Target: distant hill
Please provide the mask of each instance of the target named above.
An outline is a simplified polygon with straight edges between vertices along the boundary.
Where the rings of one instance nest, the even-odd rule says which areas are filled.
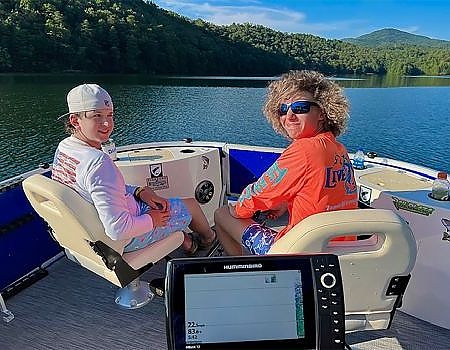
[[[345,38],[341,40],[347,42],[354,44],[372,47],[388,46],[411,45],[429,47],[450,48],[450,41],[434,39],[425,36],[412,34],[398,29],[387,28],[387,29],[378,30],[368,34],[362,35],[356,38]]]

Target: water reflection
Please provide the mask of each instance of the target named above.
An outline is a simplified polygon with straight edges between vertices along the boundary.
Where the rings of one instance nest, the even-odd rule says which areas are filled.
[[[0,181],[35,168],[42,162],[51,162],[56,145],[65,135],[62,124],[55,119],[67,111],[66,94],[74,86],[84,82],[96,82],[105,87],[113,97],[117,119],[116,126],[113,136],[118,145],[143,142],[179,140],[188,137],[198,140],[218,141],[280,147],[286,146],[288,142],[282,137],[274,133],[261,111],[266,92],[267,82],[274,78],[209,77],[203,80],[196,77],[168,77],[93,75],[24,75],[0,75],[0,132],[1,136]],[[450,77],[381,77],[368,75],[361,77],[339,77],[338,83],[346,87],[345,92],[351,101],[351,117],[348,132],[341,138],[351,152],[361,146],[366,151],[375,151],[382,156],[394,158],[449,171],[450,167],[446,144],[448,129],[444,121],[450,113]]]
[[[235,87],[266,87],[269,82],[278,77],[251,77],[195,76],[191,77],[177,76],[130,75],[97,75],[75,74],[48,74],[44,75],[28,74],[0,74],[0,89],[12,84],[58,84],[64,82],[70,85],[74,85],[80,82],[89,82],[93,81],[105,84],[116,84],[119,82],[124,85],[189,86],[205,86],[218,87],[222,86]],[[450,86],[450,76],[409,76],[387,75],[381,76],[368,74],[365,75],[330,76],[330,79],[335,79],[342,87],[359,88],[388,87],[443,86]]]

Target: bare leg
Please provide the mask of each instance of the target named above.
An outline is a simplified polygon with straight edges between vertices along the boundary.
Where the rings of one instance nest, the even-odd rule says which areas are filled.
[[[220,241],[227,255],[243,255],[242,237],[242,233],[249,225],[255,222],[250,219],[237,219],[232,216],[229,211],[228,206],[223,206],[215,211],[215,224],[217,234]]]
[[[241,244],[233,239],[218,226],[216,224],[216,230],[218,238],[227,256],[238,256],[243,255],[243,248]]]
[[[192,217],[192,220],[189,226],[190,229],[198,233],[199,233],[202,244],[209,245],[207,244],[212,243],[215,238],[215,233],[210,227],[208,222],[204,214],[196,200],[193,198],[185,198],[187,199],[182,199],[184,203],[188,209]],[[190,247],[190,244],[187,245]],[[186,236],[185,241],[186,243]]]

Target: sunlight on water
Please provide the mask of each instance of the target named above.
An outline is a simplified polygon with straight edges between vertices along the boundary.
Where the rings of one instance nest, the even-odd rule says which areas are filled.
[[[254,78],[250,83],[242,80],[212,77],[208,80],[171,79],[172,84],[168,84],[167,80],[147,81],[143,78],[98,77],[94,78],[72,76],[58,79],[54,77],[21,79],[14,76],[0,76],[0,132],[2,136],[0,166],[0,181],[37,167],[42,162],[51,162],[56,145],[65,135],[62,124],[54,119],[66,111],[65,97],[68,90],[79,83],[96,81],[105,87],[112,95],[115,107],[116,125],[113,137],[118,145],[143,142],[181,140],[188,137],[198,140],[219,141],[257,145],[283,147],[288,144],[287,140],[274,133],[261,111],[268,82]],[[441,170],[450,171],[447,140],[449,132],[447,121],[450,115],[450,86],[374,88],[353,88],[360,81],[342,81],[351,104],[351,117],[348,131],[341,138],[351,153],[361,146],[366,151],[374,151],[383,156],[411,162]],[[450,84],[449,79],[440,79]]]

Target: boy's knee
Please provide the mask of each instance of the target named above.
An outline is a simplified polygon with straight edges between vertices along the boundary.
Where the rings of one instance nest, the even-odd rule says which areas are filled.
[[[229,209],[227,205],[220,207],[214,211],[214,220],[215,224],[220,226],[224,226],[223,224],[227,222],[229,220],[230,216]]]
[[[225,214],[225,210],[229,211],[228,210],[228,206],[222,206],[215,210],[214,215],[215,220],[222,218]]]
[[[187,207],[188,211],[192,213],[192,211],[195,211],[195,207],[199,205],[198,204],[197,201],[193,198],[184,198],[182,199],[181,199],[186,207]]]
[[[180,199],[184,202],[185,205],[189,205],[193,203],[194,199],[192,198],[182,198],[184,199]]]

